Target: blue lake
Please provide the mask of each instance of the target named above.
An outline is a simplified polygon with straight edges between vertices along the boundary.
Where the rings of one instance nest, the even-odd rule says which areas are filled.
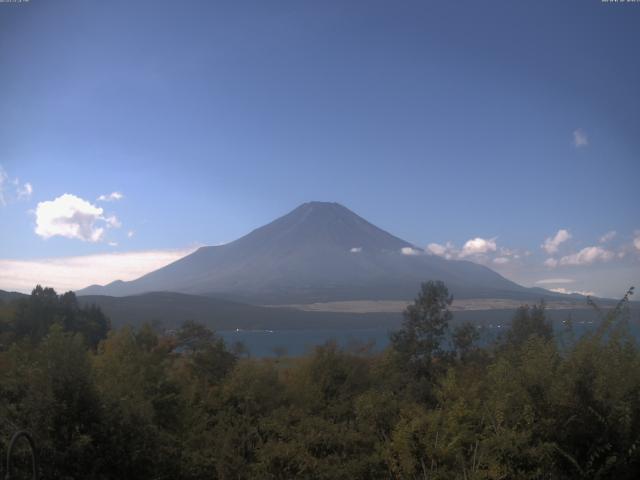
[[[370,343],[372,351],[380,351],[388,345],[390,328],[373,328],[369,329],[320,329],[298,330],[256,330],[224,331],[217,332],[225,341],[229,347],[240,340],[247,348],[253,357],[265,357],[276,356],[276,352],[289,356],[298,356],[307,353],[315,347],[333,339],[342,347],[358,347]],[[487,324],[482,327],[480,343],[486,345],[495,339],[508,328],[508,324]],[[573,329],[575,336],[579,337],[586,332],[594,329],[598,323],[593,321],[575,323]],[[640,340],[640,325],[634,323],[629,328],[636,340]],[[564,326],[559,322],[554,322],[554,328],[559,339]]]
[[[305,354],[317,346],[334,339],[338,344],[344,347],[354,344],[364,344],[372,341],[374,350],[382,350],[388,343],[388,329],[378,328],[362,329],[293,330],[221,331],[217,332],[229,346],[236,342],[241,341],[248,349],[252,356],[261,357],[275,356],[278,349],[283,349],[287,356],[297,356]]]

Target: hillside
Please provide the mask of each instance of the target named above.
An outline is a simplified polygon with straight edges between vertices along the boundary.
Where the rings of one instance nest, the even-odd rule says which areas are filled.
[[[285,304],[353,300],[411,300],[422,282],[431,279],[443,280],[457,298],[504,298],[531,301],[541,297],[558,298],[556,294],[539,289],[528,289],[510,281],[488,268],[468,261],[447,260],[434,255],[406,253],[413,245],[375,226],[338,203],[310,202],[302,205],[291,212],[235,241],[221,246],[204,247],[173,263],[129,282],[116,281],[105,286],[92,286],[79,291],[78,295],[97,295],[124,296],[156,291],[165,291],[212,296],[256,304]]]
[[[1,290],[0,291],[0,303],[7,302],[21,298],[25,297],[27,295],[17,292],[12,292]]]

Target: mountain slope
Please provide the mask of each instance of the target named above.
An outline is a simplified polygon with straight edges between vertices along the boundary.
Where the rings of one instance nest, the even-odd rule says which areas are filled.
[[[366,299],[410,299],[414,297],[421,282],[430,279],[443,280],[458,298],[538,298],[540,294],[515,284],[489,269],[471,262],[446,260],[432,255],[407,255],[401,250],[413,248],[411,244],[373,225],[338,203],[310,202],[302,205],[291,212],[235,241],[221,246],[205,247],[169,265],[129,282],[116,281],[104,287],[92,286],[78,292],[79,296],[91,294],[121,296],[157,291],[167,291],[201,295],[209,295],[255,303],[298,303]]]
[[[0,303],[4,302],[7,303],[17,299],[26,298],[27,296],[26,294],[18,293],[20,292],[15,292],[0,290]]]

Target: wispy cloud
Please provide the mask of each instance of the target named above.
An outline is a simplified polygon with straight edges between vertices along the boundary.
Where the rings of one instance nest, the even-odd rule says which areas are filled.
[[[112,215],[108,217],[103,218],[109,228],[120,228],[122,225],[118,218],[114,215]]]
[[[21,186],[18,182],[18,184],[16,188],[18,199],[22,200],[23,199],[29,199],[33,192],[33,188],[32,186],[28,181]]]
[[[115,191],[114,192],[104,195],[106,194],[100,195],[97,199],[98,201],[102,201],[107,202],[116,201],[120,200],[124,198],[124,196],[121,192]]]
[[[9,203],[10,200],[28,200],[31,196],[33,192],[33,186],[30,182],[21,183],[18,178],[11,179],[8,174],[2,166],[0,166],[0,207],[5,206]]]
[[[570,290],[560,287],[558,288],[552,288],[548,290],[550,291],[565,294],[579,294],[585,296],[595,296],[595,294],[593,291],[575,290]]]
[[[449,259],[457,257],[458,252],[454,245],[450,242],[446,242],[446,244],[431,243],[427,245],[426,251],[431,254],[443,257]]]
[[[545,260],[544,265],[550,268],[555,268],[558,266],[585,266],[593,264],[597,262],[608,262],[619,256],[615,252],[599,246],[590,246],[582,249],[578,252],[563,256],[559,259],[551,258]]]
[[[98,207],[83,199],[74,195],[66,193],[52,200],[38,203],[36,210],[36,226],[35,233],[45,239],[56,236],[92,242],[98,242],[104,240],[105,228],[117,228],[121,224],[115,216],[104,217],[102,208]]]
[[[537,284],[543,285],[548,284],[566,284],[573,283],[576,281],[575,280],[568,278],[549,278],[547,279],[542,279],[535,282]]]
[[[449,259],[455,258],[459,252],[451,242],[447,242],[444,245],[436,243],[432,243],[428,244],[426,251],[429,253]]]
[[[598,262],[608,262],[616,257],[615,253],[611,251],[598,246],[591,246],[584,248],[578,252],[570,255],[564,256],[558,261],[560,265],[578,266],[583,265],[589,265]]]
[[[362,252],[362,247],[354,247],[350,249],[351,254],[352,253],[358,253]]]
[[[0,289],[28,292],[37,284],[51,286],[60,291],[80,289],[92,284],[104,284],[117,280],[133,280],[145,274],[168,264],[194,251],[196,247],[175,250],[154,250],[120,253],[109,253],[93,255],[29,260],[18,260],[0,259]]]
[[[573,138],[574,146],[577,148],[586,147],[590,144],[589,143],[588,137],[585,131],[579,128],[573,131]]]
[[[5,186],[7,182],[8,178],[8,176],[5,170],[0,165],[0,206],[5,206],[7,202],[5,194]]]
[[[404,247],[401,249],[401,253],[404,255],[419,255],[425,252],[422,251],[411,247]]]
[[[572,238],[572,237],[568,230],[564,229],[559,229],[554,237],[548,237],[540,247],[545,250],[545,252],[551,255],[557,252],[561,244]]]
[[[606,233],[600,237],[599,242],[600,243],[606,243],[612,240],[616,237],[617,233],[615,230],[611,230]]]

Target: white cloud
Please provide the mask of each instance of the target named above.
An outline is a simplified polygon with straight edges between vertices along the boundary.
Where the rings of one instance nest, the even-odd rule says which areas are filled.
[[[558,288],[552,288],[548,290],[550,291],[565,294],[579,294],[585,296],[595,296],[595,294],[593,291],[569,290],[560,287]]]
[[[18,178],[11,179],[2,166],[0,166],[0,206],[6,206],[10,199],[25,200],[29,199],[33,192],[33,186],[28,182],[21,184]],[[10,192],[7,186],[9,185],[13,185]]]
[[[132,238],[135,234],[136,233],[132,230],[129,230],[127,233],[127,237],[130,238]]]
[[[404,255],[419,255],[424,252],[421,252],[423,251],[410,247],[404,247],[401,249],[401,253]]]
[[[600,243],[606,243],[610,241],[616,237],[617,233],[616,231],[612,230],[611,230],[600,237],[599,242]]]
[[[520,258],[520,254],[515,250],[509,249],[504,247],[500,247],[498,251],[500,255],[506,257],[510,257],[516,259]]]
[[[17,189],[17,193],[18,199],[26,199],[30,198],[33,192],[33,188],[31,184],[29,182],[25,182],[22,187],[18,184]]]
[[[446,246],[439,244],[435,243],[431,243],[427,246],[427,250],[431,253],[439,256],[443,256],[447,251],[447,250]]]
[[[36,210],[36,226],[35,233],[45,239],[56,236],[93,242],[104,240],[105,227],[117,227],[121,225],[115,216],[104,218],[102,209],[72,194],[64,194],[53,200],[38,203]]]
[[[586,132],[579,128],[573,131],[573,135],[574,145],[576,148],[585,147],[589,145],[589,141]]]
[[[109,228],[120,228],[122,225],[120,221],[118,220],[116,216],[113,215],[108,217],[104,218],[104,220]]]
[[[553,254],[557,252],[560,245],[568,240],[572,237],[568,230],[564,229],[560,229],[554,237],[547,238],[541,247],[549,254]]]
[[[550,268],[554,268],[559,265],[564,266],[579,266],[590,265],[596,262],[606,262],[615,258],[616,254],[612,251],[603,248],[598,246],[583,247],[579,252],[568,255],[562,257],[558,260],[554,258],[548,258],[544,263],[544,265]]]
[[[497,249],[495,238],[489,239],[485,239],[478,237],[467,241],[464,245],[460,254],[460,258],[466,257],[472,255],[489,253],[490,252],[495,252]]]
[[[443,256],[447,253],[448,249],[447,245],[443,245],[436,243],[431,243],[427,246],[427,250],[431,253],[439,256]]]
[[[5,170],[0,165],[0,206],[5,206],[7,202],[6,203],[5,190],[5,184],[8,179],[8,176]]]
[[[427,247],[427,252],[435,255],[443,257],[447,259],[451,259],[456,257],[458,253],[455,247],[451,242],[447,242],[447,243],[443,245],[436,243],[430,243]]]
[[[350,249],[350,252],[353,253],[360,253],[362,251],[362,247],[354,247]]]
[[[104,194],[99,196],[97,200],[99,201],[103,201],[108,202],[121,200],[125,196],[120,192],[116,191],[112,192],[112,193],[104,195]]]
[[[586,247],[576,253],[562,257],[559,261],[559,265],[569,265],[571,266],[588,265],[598,261],[606,262],[614,258],[615,256],[614,252],[605,249],[597,246],[589,246],[591,247]]]
[[[574,283],[574,279],[564,278],[548,278],[550,279],[545,279],[539,280],[534,283],[538,284],[563,284]]]
[[[467,241],[460,250],[451,242],[446,242],[446,244],[431,243],[427,245],[426,250],[428,253],[442,257],[446,259],[458,259],[473,256],[474,261],[484,263],[491,261],[497,265],[503,265],[512,261],[520,259],[521,255],[517,250],[513,250],[503,247],[498,248],[496,242],[496,238],[486,239],[477,237]],[[494,259],[490,254],[495,254]]]
[[[38,284],[50,286],[59,291],[74,290],[82,288],[92,284],[106,284],[118,279],[126,281],[135,279],[149,272],[164,266],[194,251],[196,247],[177,250],[155,250],[121,253],[109,253],[83,256],[30,260],[16,260],[0,259],[0,289],[15,291],[29,292]]]
[[[638,250],[640,250],[640,234],[637,234],[633,241],[634,247]]]

